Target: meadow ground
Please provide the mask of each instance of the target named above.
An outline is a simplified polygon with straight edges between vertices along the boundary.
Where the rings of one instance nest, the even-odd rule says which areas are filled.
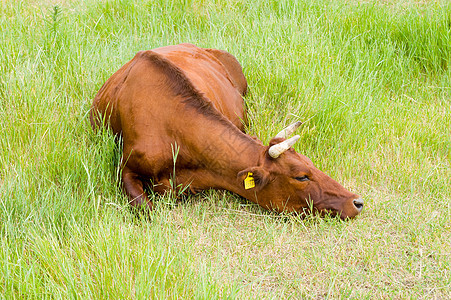
[[[139,1],[116,0],[106,1],[4,1],[0,2],[0,292],[1,298],[181,299],[344,298],[447,299],[451,298],[451,87],[451,4],[447,1],[361,1],[327,0]],[[228,50],[242,63],[251,90],[246,99],[251,121],[248,131],[266,142],[285,125],[299,119],[307,122],[300,129],[301,138],[295,149],[311,158],[319,168],[365,198],[366,206],[361,216],[351,221],[276,215],[230,193],[210,191],[179,202],[169,198],[154,196],[157,208],[148,221],[135,219],[118,185],[120,152],[109,132],[92,132],[87,118],[92,98],[106,79],[138,51],[181,42],[190,42],[201,46]]]

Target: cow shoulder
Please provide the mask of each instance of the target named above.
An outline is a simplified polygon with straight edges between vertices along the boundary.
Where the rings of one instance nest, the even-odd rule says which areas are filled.
[[[223,122],[228,122],[221,112],[217,110],[211,101],[203,95],[205,94],[196,88],[186,73],[169,59],[157,52],[149,50],[139,52],[140,59],[149,63],[151,66],[156,68],[154,71],[166,78],[165,85],[164,85],[166,89],[171,90],[174,95],[180,96],[181,102],[187,106],[195,110],[203,116]]]
[[[206,49],[206,51],[211,54],[215,57],[223,64],[230,76],[233,83],[238,89],[241,95],[245,95],[247,91],[247,82],[245,77],[241,66],[237,59],[232,55],[226,51],[209,48]]]

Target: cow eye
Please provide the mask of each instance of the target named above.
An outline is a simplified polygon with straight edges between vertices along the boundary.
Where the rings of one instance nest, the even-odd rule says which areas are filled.
[[[301,182],[308,181],[310,180],[308,176],[306,175],[299,177],[295,177],[296,180]]]

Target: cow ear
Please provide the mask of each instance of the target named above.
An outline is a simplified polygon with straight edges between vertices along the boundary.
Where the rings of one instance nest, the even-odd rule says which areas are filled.
[[[237,177],[241,185],[246,189],[254,190],[259,191],[266,186],[270,179],[270,173],[261,167],[253,167],[243,170],[238,173]]]

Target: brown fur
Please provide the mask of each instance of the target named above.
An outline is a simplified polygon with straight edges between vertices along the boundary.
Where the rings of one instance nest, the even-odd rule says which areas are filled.
[[[95,128],[105,123],[111,127],[114,133],[123,136],[124,145],[122,165],[123,169],[122,179],[125,192],[129,196],[131,205],[153,207],[142,187],[145,183],[152,182],[154,191],[161,193],[172,190],[171,179],[180,187],[189,186],[189,190],[196,192],[209,188],[230,190],[266,208],[278,211],[303,212],[308,206],[308,200],[313,201],[314,208],[322,212],[329,211],[343,218],[356,216],[359,212],[352,203],[358,196],[350,192],[316,168],[310,160],[290,149],[275,160],[268,155],[268,146],[264,146],[258,139],[250,137],[243,132],[246,118],[242,96],[247,90],[247,83],[238,61],[230,54],[221,50],[199,48],[188,43],[140,52],[119,70],[102,86],[94,100],[91,115],[91,124]],[[245,190],[243,180],[252,171],[256,187]],[[309,175],[309,182],[300,182],[295,179],[305,175]],[[176,171],[173,175],[174,151],[178,151],[175,167]],[[272,145],[284,139],[272,139]]]
[[[162,56],[151,51],[144,51],[141,55],[149,60],[153,64],[158,67],[159,71],[167,77],[168,88],[174,91],[174,94],[181,97],[183,102],[195,109],[204,116],[218,120],[225,120],[224,116],[217,111],[213,106],[211,102],[207,99],[194,87],[192,83],[181,70],[170,61]]]

